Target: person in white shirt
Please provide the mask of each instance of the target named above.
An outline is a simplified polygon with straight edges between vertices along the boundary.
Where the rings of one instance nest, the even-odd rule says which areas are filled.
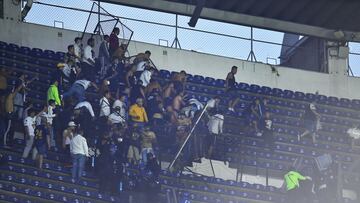
[[[95,74],[95,54],[93,50],[94,46],[95,46],[95,42],[93,38],[89,38],[87,42],[87,46],[84,49],[83,59],[83,63],[81,65],[81,70],[85,76],[86,77],[90,78],[91,77]]]
[[[214,98],[210,99],[207,103],[206,111],[210,114],[214,114],[214,112],[217,112],[219,107],[220,99],[220,97],[216,96]]]
[[[74,83],[69,90],[62,95],[62,100],[66,100],[68,98],[72,96],[75,96],[79,102],[85,101],[85,93],[87,89],[91,86],[93,86],[97,91],[98,89],[98,88],[96,84],[88,80],[84,79],[80,80],[78,80],[74,82]]]
[[[108,117],[110,115],[111,111],[111,106],[109,101],[111,97],[111,95],[110,91],[105,91],[104,96],[100,99],[99,104],[100,102],[100,112],[99,117]]]
[[[360,137],[360,131],[359,126],[358,124],[354,124],[352,128],[350,128],[347,130],[347,134],[349,135],[351,142],[351,147],[353,150],[354,146],[358,146],[359,145]]]
[[[213,149],[216,143],[217,136],[223,133],[223,129],[224,117],[222,114],[218,113],[217,114],[210,116],[209,119],[207,126],[208,126],[209,133],[207,138],[208,144],[208,152],[207,154],[208,158],[211,158]]]
[[[72,174],[72,178],[75,180],[79,180],[82,176],[83,171],[85,165],[86,157],[89,157],[87,141],[86,140],[83,136],[83,131],[80,129],[78,129],[70,143],[70,150],[73,160]]]
[[[142,82],[142,85],[145,87],[147,87],[149,84],[153,74],[155,70],[155,69],[151,67],[146,69],[141,73],[139,80],[143,81]]]
[[[120,98],[114,101],[112,108],[114,109],[114,113],[113,111],[108,118],[108,120],[110,123],[111,124],[115,124],[120,123],[125,124],[127,119],[126,112],[127,110],[125,102],[126,98],[126,96],[124,95],[122,95],[117,98]]]
[[[53,125],[53,120],[56,116],[56,114],[54,114],[54,110],[56,107],[55,100],[49,100],[48,102],[47,111],[43,114],[46,119],[48,131],[49,131],[50,139],[52,148],[53,147],[55,147],[55,139],[54,134],[55,136]]]
[[[90,114],[93,119],[95,116],[92,106],[89,102],[85,101],[82,102],[78,103],[74,108],[75,111],[73,112],[76,114],[80,114],[80,111],[82,107],[86,108]]]
[[[82,48],[81,48],[82,46],[81,41],[82,41],[80,37],[76,37],[74,41],[75,41],[75,44],[73,45],[74,47],[74,53],[76,57],[76,63],[79,63],[82,55]]]
[[[87,44],[84,49],[83,62],[87,63],[89,65],[94,66],[95,64],[95,57],[93,51],[93,47],[95,46],[95,42],[93,38],[89,38],[91,39],[88,39]]]
[[[35,147],[33,150],[34,139],[35,133],[35,122],[37,117],[38,116],[44,112],[44,110],[40,112],[40,113],[36,115],[36,114],[35,110],[29,110],[28,116],[24,119],[25,133],[26,146],[25,146],[22,157],[25,158],[27,158],[31,150],[32,149],[33,149],[32,154],[32,159],[35,160],[37,155],[37,151]]]

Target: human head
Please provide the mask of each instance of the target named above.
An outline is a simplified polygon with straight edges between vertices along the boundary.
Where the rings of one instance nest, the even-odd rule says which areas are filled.
[[[258,104],[256,105],[260,104],[260,99],[258,98],[255,99],[255,104]]]
[[[147,59],[149,59],[151,55],[151,53],[148,49],[146,52],[145,50],[145,55]]]
[[[316,106],[315,103],[310,103],[309,108],[312,110],[316,110]]]
[[[136,104],[141,107],[143,106],[143,99],[141,98],[137,98],[136,100]]]
[[[220,97],[216,96],[214,97],[215,103],[216,104],[218,104],[220,101]]]
[[[68,124],[68,129],[72,130],[73,131],[74,131],[77,125],[76,125],[74,121],[70,121]]]
[[[106,42],[109,42],[110,37],[108,35],[104,35],[103,37]]]
[[[48,101],[49,106],[55,107],[56,103],[55,104],[55,100],[51,99]]]
[[[181,73],[180,74],[184,76],[186,76],[186,72],[183,70],[179,72]]]
[[[92,47],[96,46],[95,45],[95,41],[94,38],[89,38],[87,42],[88,45]]]
[[[108,99],[112,98],[111,97],[111,92],[107,90],[107,91],[104,92],[104,97]]]
[[[74,53],[74,45],[70,45],[67,47],[68,51],[68,52],[73,53]]]
[[[126,98],[126,95],[125,94],[121,94],[119,97],[119,100],[123,102],[125,102]]]
[[[57,79],[53,79],[52,82],[53,85],[58,86],[59,84]]]
[[[30,108],[29,113],[28,115],[33,118],[35,117],[36,113],[37,112],[33,109],[31,109]]]
[[[236,66],[232,66],[231,71],[231,73],[236,74],[237,72],[238,67]]]
[[[121,30],[117,27],[116,26],[113,30],[113,33],[117,35],[119,35],[120,31]]]
[[[80,45],[82,40],[80,37],[76,37],[74,41],[75,43],[76,44]]]
[[[265,114],[265,118],[270,118],[270,112],[266,112]]]

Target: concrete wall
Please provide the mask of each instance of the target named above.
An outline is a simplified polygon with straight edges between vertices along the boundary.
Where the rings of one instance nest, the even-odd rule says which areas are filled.
[[[336,74],[327,74],[276,66],[279,76],[271,72],[271,66],[263,63],[254,63],[241,60],[183,50],[176,49],[139,42],[130,42],[129,50],[131,55],[147,50],[151,50],[152,54],[152,59],[159,68],[174,71],[184,70],[189,73],[218,78],[225,78],[231,67],[235,65],[240,68],[236,77],[237,81],[284,89],[288,89],[296,91],[302,91],[308,93],[314,93],[317,91],[321,94],[332,96],[360,99],[360,91],[356,91],[360,84],[360,79]],[[74,36],[80,36],[80,33],[68,30],[26,23],[18,22],[14,20],[0,20],[0,40],[7,42],[16,43],[23,46],[35,47],[60,51],[65,51],[68,44],[73,43]]]

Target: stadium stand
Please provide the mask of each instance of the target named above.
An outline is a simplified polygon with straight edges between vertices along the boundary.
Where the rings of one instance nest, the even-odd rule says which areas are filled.
[[[280,177],[284,174],[297,158],[302,157],[305,165],[313,164],[313,159],[325,153],[331,154],[334,160],[339,162],[344,170],[355,160],[359,158],[360,149],[350,147],[351,141],[346,134],[348,129],[360,122],[360,100],[351,100],[344,98],[339,98],[267,87],[254,84],[238,83],[236,87],[241,101],[236,107],[237,112],[227,112],[224,130],[223,142],[216,147],[218,153],[214,158],[229,162],[231,167],[240,169],[245,167],[257,170],[265,170]],[[85,178],[76,183],[71,179],[70,170],[64,166],[64,158],[61,150],[57,148],[52,149],[47,155],[43,171],[33,167],[35,162],[21,157],[22,147],[25,143],[21,140],[17,140],[11,149],[1,148],[0,152],[5,155],[8,164],[1,166],[0,193],[0,200],[4,202],[120,202],[122,197],[117,195],[111,195],[98,192],[98,179],[90,172],[85,174]],[[226,180],[198,175],[186,175],[162,170],[160,176],[162,199],[175,188],[180,198],[187,199],[193,202],[225,202],[229,203],[254,202],[284,202],[284,195],[280,188],[240,181]],[[51,50],[44,50],[0,42],[0,66],[12,72],[7,82],[11,86],[15,86],[17,78],[22,74],[37,75],[39,79],[29,85],[27,95],[28,99],[36,109],[41,109],[46,102],[46,92],[58,63],[63,61],[65,53]],[[268,99],[267,110],[273,114],[275,138],[274,151],[265,150],[264,140],[246,132],[239,128],[239,123],[244,124],[243,111],[255,98]],[[225,80],[187,74],[187,82],[185,88],[188,98],[194,98],[204,103],[214,97],[224,95]],[[304,110],[309,103],[316,101],[317,109],[321,116],[322,129],[319,134],[318,142],[314,143],[306,139],[298,141],[296,136],[304,130],[304,125],[300,117],[304,114]],[[139,177],[139,172],[133,165],[127,164],[125,173],[129,181],[124,188],[131,187],[133,181]],[[165,70],[160,70],[156,78],[163,87],[176,73]],[[91,90],[86,96],[95,108],[100,100],[95,92]],[[230,98],[222,98],[220,105],[225,107]],[[160,154],[170,153],[169,149],[163,149],[160,145]],[[217,156],[222,153],[220,149],[226,149],[225,156]],[[354,180],[355,184],[360,184],[360,180]],[[349,198],[343,202],[352,202]],[[102,83],[98,78],[97,83]],[[22,131],[18,126],[17,130]]]

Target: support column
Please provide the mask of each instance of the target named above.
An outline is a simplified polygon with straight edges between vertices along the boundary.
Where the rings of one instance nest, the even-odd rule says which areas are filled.
[[[327,42],[327,65],[328,71],[330,78],[329,90],[332,95],[340,95],[343,97],[348,97],[349,93],[348,84],[348,65],[349,51],[349,47],[343,43],[335,42]]]

